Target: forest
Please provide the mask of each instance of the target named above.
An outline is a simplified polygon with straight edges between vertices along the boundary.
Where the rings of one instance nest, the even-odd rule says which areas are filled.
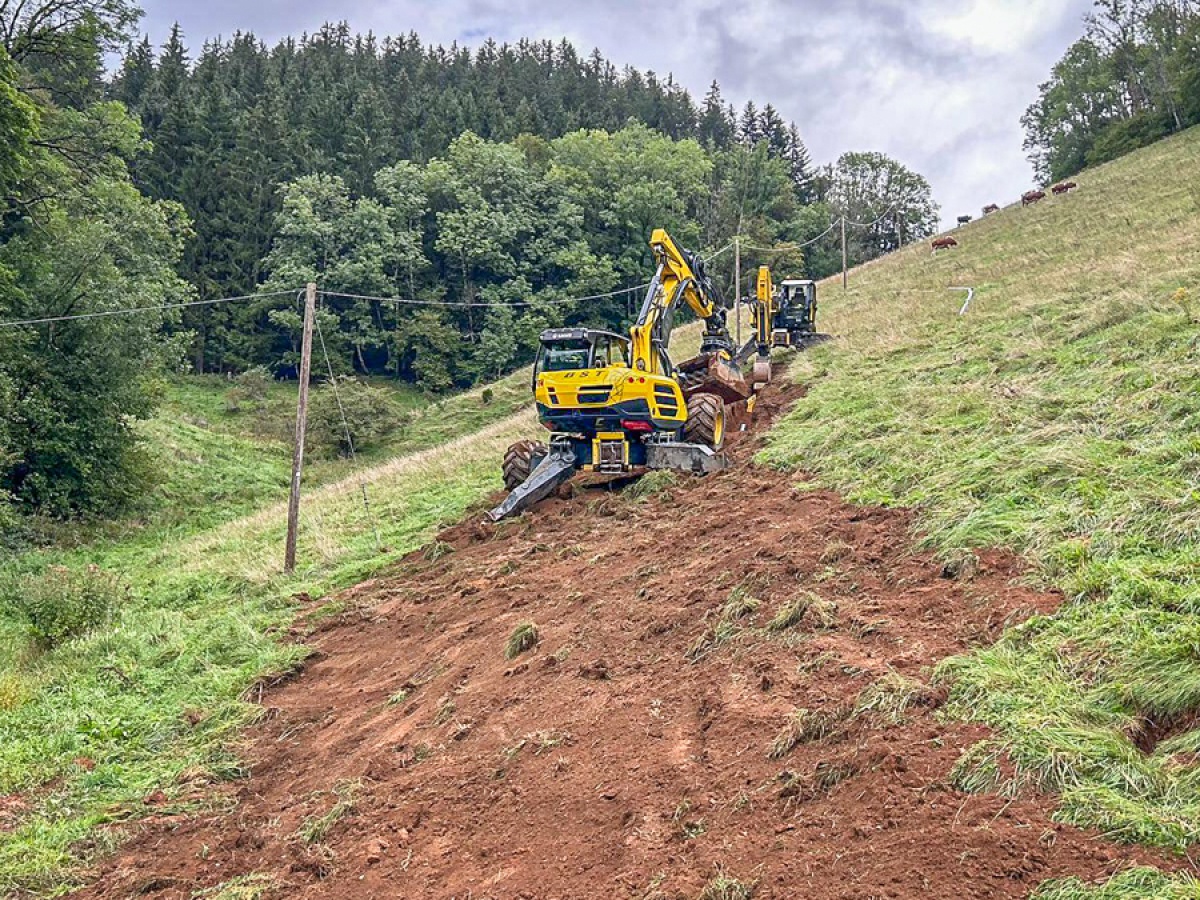
[[[1026,133],[1025,147],[1041,181],[1046,184],[1117,157],[1200,122],[1200,4],[1192,0],[1098,0],[1085,20],[1085,31],[1054,67],[1050,79],[1039,87],[1039,97],[1021,119]]]
[[[490,380],[530,360],[542,327],[581,322],[614,328],[627,321],[649,276],[648,234],[659,225],[711,258],[709,270],[725,303],[733,299],[731,239],[740,234],[748,247],[745,266],[768,261],[795,274],[826,275],[841,263],[833,221],[850,218],[849,262],[863,262],[934,231],[938,213],[927,180],[880,153],[849,151],[827,166],[814,166],[797,128],[768,103],[729,104],[715,81],[699,104],[675,80],[578,53],[567,41],[430,48],[415,34],[380,40],[337,24],[269,48],[249,33],[205,43],[194,59],[178,27],[159,51],[136,33],[141,10],[127,0],[45,0],[39,3],[0,3],[0,147],[0,322],[0,489],[9,499],[0,508],[64,516],[117,511],[154,477],[131,423],[154,410],[161,376],[178,371],[294,377],[299,316],[294,293],[312,280],[323,289],[320,328],[337,372],[401,379],[433,394]],[[148,310],[135,316],[110,314],[130,306]]]

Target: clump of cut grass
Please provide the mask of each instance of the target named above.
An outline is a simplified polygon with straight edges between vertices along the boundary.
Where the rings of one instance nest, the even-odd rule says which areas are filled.
[[[805,613],[805,618],[815,630],[829,630],[835,628],[838,622],[838,604],[834,601],[814,596]]]
[[[279,881],[273,876],[263,873],[252,873],[231,879],[221,884],[194,894],[195,900],[253,900],[260,900],[280,887]]]
[[[435,562],[444,556],[454,552],[453,546],[441,540],[435,540],[427,546],[423,553],[424,559],[430,562]]]
[[[779,798],[806,802],[828,794],[841,783],[859,774],[862,770],[862,766],[853,760],[822,761],[817,764],[812,774],[805,776],[790,772],[781,773],[780,779],[784,783],[777,794]]]
[[[775,615],[767,625],[767,631],[776,634],[784,632],[801,624],[813,603],[822,599],[808,591],[801,591],[791,599],[782,603]]]
[[[347,781],[334,786],[333,792],[336,802],[323,814],[306,817],[296,832],[296,837],[306,845],[323,843],[329,832],[337,823],[355,812],[357,805],[357,796],[363,787],[360,781]]]
[[[716,649],[732,640],[744,630],[740,621],[751,615],[761,607],[761,601],[751,594],[748,584],[744,582],[734,588],[723,606],[716,622],[706,628],[690,646],[685,655],[690,662],[697,662]]]
[[[644,500],[661,494],[678,484],[679,478],[678,474],[672,470],[665,469],[648,471],[625,489],[625,495],[636,500]]]
[[[768,757],[772,759],[780,759],[786,756],[799,745],[823,739],[832,733],[853,714],[853,708],[845,706],[836,706],[828,709],[814,710],[806,708],[798,708],[792,713],[783,729],[777,734],[768,751]]]
[[[718,866],[717,873],[709,881],[698,896],[697,900],[750,900],[754,895],[757,885],[757,881],[749,882],[741,880],[732,876],[722,868]]]
[[[926,695],[926,687],[919,682],[905,677],[894,671],[889,671],[866,687],[860,694],[855,703],[854,716],[872,715],[879,718],[890,724],[897,724],[903,721],[905,711],[921,702]]]
[[[989,793],[995,791],[1001,784],[1003,778],[999,763],[1003,750],[992,741],[983,739],[964,750],[952,769],[949,778],[950,785],[958,790],[968,793]]]
[[[518,624],[509,637],[505,647],[505,657],[510,660],[514,659],[521,654],[535,647],[540,639],[537,624],[531,621]]]
[[[752,595],[748,584],[743,583],[734,588],[722,609],[721,618],[731,621],[736,621],[754,613],[761,607],[761,601]]]

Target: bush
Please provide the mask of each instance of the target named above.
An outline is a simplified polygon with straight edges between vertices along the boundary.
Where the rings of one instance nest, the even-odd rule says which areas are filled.
[[[269,388],[275,379],[266,367],[259,366],[248,369],[235,377],[234,384],[226,394],[226,405],[229,412],[235,413],[247,409],[261,409],[267,400]]]
[[[29,575],[16,579],[7,586],[5,604],[15,616],[27,622],[34,640],[43,648],[50,649],[70,639],[87,633],[107,623],[127,593],[116,577],[94,566],[78,571],[54,565],[40,575]]]
[[[404,423],[404,418],[387,390],[370,385],[351,376],[341,376],[336,379],[336,393],[334,383],[323,384],[312,392],[309,406],[307,447],[313,450],[337,453],[345,456],[368,449],[398,429]]]

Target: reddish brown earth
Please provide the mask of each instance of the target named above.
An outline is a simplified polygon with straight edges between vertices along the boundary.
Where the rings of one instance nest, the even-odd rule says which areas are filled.
[[[926,686],[933,663],[995,637],[1007,621],[1055,607],[1060,598],[1021,586],[1017,561],[997,552],[951,577],[932,556],[914,553],[907,513],[849,506],[829,492],[796,489],[794,477],[750,465],[756,437],[743,437],[734,469],[642,499],[594,490],[547,502],[529,516],[497,526],[465,522],[385,575],[343,594],[351,611],[312,638],[315,653],[301,675],[265,694],[266,717],[250,736],[251,777],[229,788],[229,805],[219,814],[151,820],[120,855],[104,865],[83,897],[185,897],[253,872],[273,878],[270,896],[371,898],[696,898],[718,870],[756,884],[756,898],[1022,898],[1044,879],[1072,874],[1092,880],[1153,856],[1050,821],[1052,799],[964,795],[946,783],[954,762],[985,730],[938,721],[939,692]],[[879,714],[846,714],[866,689],[891,672],[922,684],[899,724]],[[691,662],[689,654],[739,584],[762,605],[738,621],[732,638]],[[767,752],[797,706],[823,714],[829,732],[774,760]],[[781,605],[801,594],[822,599],[799,624],[777,635],[764,629]],[[536,621],[541,643],[511,661],[503,653],[512,630]],[[757,431],[796,394],[768,393],[759,408]]]

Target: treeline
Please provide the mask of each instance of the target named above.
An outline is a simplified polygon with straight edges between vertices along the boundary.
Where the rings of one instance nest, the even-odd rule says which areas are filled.
[[[1021,118],[1026,134],[1025,145],[1039,178],[1046,184],[1119,156],[1200,122],[1200,4],[1194,0],[1096,0],[1094,11],[1085,18],[1085,33],[1054,67],[1050,79],[1040,86],[1040,97]]]
[[[326,324],[342,367],[414,380],[431,390],[473,383],[530,358],[539,328],[581,320],[616,327],[634,304],[630,295],[576,306],[565,301],[644,282],[650,259],[645,239],[654,226],[672,227],[690,247],[712,247],[740,231],[761,245],[810,241],[828,228],[834,204],[854,218],[874,219],[901,199],[889,221],[851,233],[851,259],[860,262],[930,230],[936,221],[927,182],[876,154],[855,154],[824,170],[814,170],[797,128],[769,105],[745,104],[739,113],[724,100],[715,81],[700,104],[669,78],[615,66],[595,51],[585,59],[567,42],[484,43],[478,50],[424,46],[416,35],[378,40],[330,24],[313,35],[267,47],[248,34],[205,45],[194,62],[177,27],[158,55],[145,39],[130,51],[109,92],[139,114],[154,149],[135,164],[135,178],[151,196],[179,200],[192,216],[194,233],[181,271],[204,298],[249,293],[259,286],[294,287],[312,277],[328,290],[401,298],[401,303],[329,298]],[[183,316],[196,371],[238,371],[260,364],[286,376],[292,368],[297,320],[291,311],[266,305],[197,308]],[[841,262],[831,237],[779,262],[820,277]],[[419,302],[483,306],[415,306]]]
[[[617,131],[633,120],[673,139],[692,138],[719,150],[743,142],[765,141],[774,157],[788,158],[801,180],[810,164],[799,134],[769,105],[760,110],[750,103],[737,118],[715,85],[701,107],[676,83],[629,67],[619,70],[596,51],[582,59],[569,43],[523,41],[511,46],[488,41],[476,50],[424,46],[415,34],[379,41],[370,35],[355,35],[343,24],[326,26],[313,35],[282,41],[270,49],[249,33],[205,43],[194,61],[177,27],[157,55],[147,39],[131,49],[110,87],[109,94],[140,117],[153,150],[135,164],[135,179],[153,197],[179,200],[192,215],[197,236],[189,251],[187,275],[202,293],[245,293],[257,284],[280,199],[277,186],[301,175],[321,172],[338,175],[354,194],[370,193],[377,171],[402,159],[426,164],[466,131],[491,141],[508,142],[525,133],[548,139],[581,129]]]

